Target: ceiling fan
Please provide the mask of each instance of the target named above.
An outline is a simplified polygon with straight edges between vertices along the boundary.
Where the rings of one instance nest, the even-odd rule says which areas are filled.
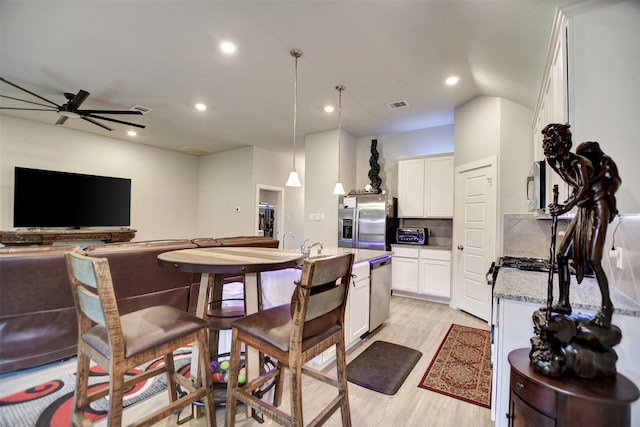
[[[40,111],[56,111],[60,116],[55,124],[61,125],[65,123],[68,118],[80,118],[107,130],[112,131],[113,129],[95,120],[97,119],[132,126],[144,129],[146,126],[102,116],[99,114],[120,115],[142,115],[143,113],[137,110],[99,110],[79,109],[80,105],[86,100],[90,93],[80,89],[77,94],[69,93],[63,93],[68,102],[60,105],[19,86],[0,77],[0,81],[8,84],[46,102],[50,105],[40,103],[2,95],[0,97],[37,105],[48,108],[30,108],[0,107],[0,109],[11,110]]]

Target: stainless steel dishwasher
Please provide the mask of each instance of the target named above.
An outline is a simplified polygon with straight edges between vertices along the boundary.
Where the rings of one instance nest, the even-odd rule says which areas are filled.
[[[390,314],[391,278],[391,264],[392,260],[390,256],[378,258],[370,261],[370,305],[369,328],[369,332],[371,332],[380,326],[383,322],[389,318]]]

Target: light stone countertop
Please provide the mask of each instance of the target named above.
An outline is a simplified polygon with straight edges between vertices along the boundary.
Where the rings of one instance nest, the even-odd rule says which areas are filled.
[[[380,258],[388,257],[392,255],[392,251],[385,251],[365,249],[358,249],[335,247],[324,247],[321,252],[321,255],[340,255],[346,253],[354,253],[354,264],[371,261]],[[316,248],[311,249],[311,257],[316,256]]]
[[[420,249],[426,249],[447,250],[452,250],[452,247],[449,245],[432,244],[424,245],[401,244],[400,244],[393,244],[390,246],[395,247],[409,248]]]
[[[538,303],[542,307],[546,305],[547,297],[548,273],[528,271],[506,268],[501,268],[498,273],[493,293],[494,297],[523,302]],[[581,310],[593,312],[597,311],[601,304],[601,298],[599,288],[595,278],[585,277],[580,285],[578,284],[574,275],[571,275],[570,302],[574,312]],[[640,317],[640,305],[610,285],[610,292],[615,314]],[[553,291],[554,303],[557,303],[558,295],[558,289],[557,274],[554,274],[554,287]]]

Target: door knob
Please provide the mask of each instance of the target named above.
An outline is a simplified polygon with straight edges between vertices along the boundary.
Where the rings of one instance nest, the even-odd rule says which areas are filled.
[[[464,249],[463,245],[458,245],[457,248],[459,250],[463,250]]]

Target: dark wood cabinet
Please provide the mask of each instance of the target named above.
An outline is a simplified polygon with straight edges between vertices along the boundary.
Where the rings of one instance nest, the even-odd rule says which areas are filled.
[[[511,366],[509,416],[509,426],[516,427],[540,426],[545,427],[597,426],[618,427],[631,426],[630,404],[640,397],[639,389],[621,373],[614,376],[587,379],[570,376],[555,378],[547,377],[534,371],[529,359],[529,348],[523,348],[511,352],[508,357]]]
[[[133,229],[100,229],[58,230],[52,229],[50,230],[42,230],[32,231],[28,230],[22,231],[0,231],[0,243],[8,246],[25,245],[50,245],[56,242],[97,241],[102,241],[106,243],[121,242],[128,242],[134,238],[137,230]]]

